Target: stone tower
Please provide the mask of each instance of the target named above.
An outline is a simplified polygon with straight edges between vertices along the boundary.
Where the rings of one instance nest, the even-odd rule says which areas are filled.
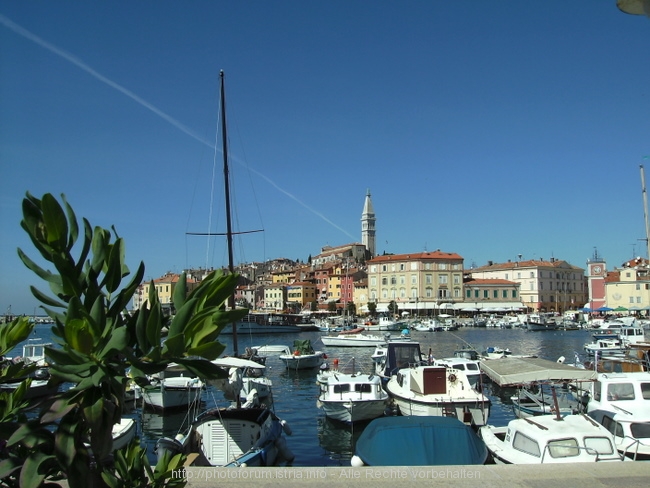
[[[375,224],[376,220],[371,198],[370,191],[368,190],[366,195],[361,219],[362,227],[362,243],[370,253],[371,257],[376,256],[376,235]]]

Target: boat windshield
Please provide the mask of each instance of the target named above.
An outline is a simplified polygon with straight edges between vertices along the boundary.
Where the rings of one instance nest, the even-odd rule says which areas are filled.
[[[641,383],[641,388],[642,398],[645,400],[650,400],[650,383]]]
[[[560,458],[578,456],[580,453],[577,440],[573,438],[569,438],[563,439],[552,440],[548,442],[548,449],[551,457],[556,458]]]
[[[594,449],[600,455],[610,455],[614,453],[614,450],[611,441],[606,437],[586,437],[584,440],[586,449]]]

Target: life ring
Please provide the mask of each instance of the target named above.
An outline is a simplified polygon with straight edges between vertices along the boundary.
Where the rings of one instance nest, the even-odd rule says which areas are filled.
[[[295,350],[293,354],[295,356],[300,356],[301,354],[299,350]]]
[[[453,383],[457,380],[457,376],[456,375],[452,373],[448,377],[449,382]]]

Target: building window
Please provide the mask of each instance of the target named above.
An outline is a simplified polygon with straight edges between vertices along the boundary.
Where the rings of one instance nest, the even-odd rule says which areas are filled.
[[[418,263],[414,262],[411,262],[410,265],[410,269],[413,271],[417,271],[418,267]]]
[[[461,290],[458,288],[454,288],[454,298],[460,298],[461,296]]]
[[[509,275],[507,272],[505,275],[505,280],[508,280],[509,279]]]
[[[376,273],[377,271],[377,267],[378,266],[375,265],[371,266],[371,271],[372,273]]]
[[[431,298],[433,297],[433,293],[431,288],[426,288],[425,293],[426,298]]]
[[[425,283],[429,285],[430,284],[432,284],[432,276],[431,274],[427,274],[426,276],[425,274]]]
[[[530,274],[530,278],[534,278],[535,276],[534,277],[534,272],[531,271]],[[541,270],[540,272],[540,278],[541,276]]]
[[[416,288],[412,288],[411,291],[411,298],[416,299],[416,304],[417,302],[417,290]]]
[[[406,296],[406,290],[404,288],[400,288],[399,292],[400,294],[400,298],[405,298]]]
[[[383,277],[382,280],[382,285],[386,286],[388,283],[388,279],[385,277]]]
[[[372,276],[370,282],[371,282],[371,286],[376,286],[376,277]]]
[[[439,275],[439,283],[444,285],[448,284],[448,276],[446,275]]]
[[[397,284],[397,280],[395,276],[392,276],[390,280],[391,284],[391,285],[395,285]]]
[[[386,265],[382,265],[382,271],[385,272],[387,271],[387,267]]]
[[[493,298],[497,299],[498,297],[498,290],[493,290]]]
[[[503,290],[502,293],[502,298],[507,298],[508,294],[507,290]]]
[[[417,275],[412,275],[411,278],[411,284],[415,285],[416,283],[417,285]]]
[[[483,290],[483,298],[489,298],[489,295],[488,290]]]
[[[400,276],[400,284],[403,285],[405,284],[405,276]]]
[[[404,263],[400,263],[399,268],[400,271],[404,271],[405,270],[405,266]]]
[[[445,263],[439,263],[438,268],[440,270],[446,270],[447,268],[447,264]]]
[[[479,298],[479,291],[480,290],[476,289],[474,291],[474,296],[475,298]]]
[[[471,298],[471,291],[472,290],[468,289],[466,291],[466,298]]]
[[[512,293],[512,298],[517,298],[517,294],[516,290],[513,290]]]
[[[460,275],[454,275],[454,285],[459,285],[460,283]]]

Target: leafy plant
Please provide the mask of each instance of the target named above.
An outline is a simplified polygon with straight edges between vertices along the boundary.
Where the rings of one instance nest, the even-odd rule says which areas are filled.
[[[43,260],[53,266],[53,270],[43,268],[19,249],[19,257],[26,266],[49,285],[50,295],[32,286],[31,291],[54,322],[52,329],[58,347],[46,347],[45,354],[50,363],[51,383],[60,387],[58,392],[42,404],[36,418],[26,419],[21,412],[24,387],[18,388],[5,403],[0,433],[7,443],[0,452],[0,482],[6,486],[57,486],[56,481],[65,478],[71,487],[103,486],[178,486],[185,483],[171,476],[171,470],[184,466],[185,457],[164,458],[152,469],[138,440],[116,453],[112,453],[112,426],[120,420],[125,404],[125,393],[130,377],[142,386],[148,384],[147,375],[162,371],[171,363],[182,364],[188,371],[208,379],[223,378],[224,372],[210,361],[223,353],[225,346],[216,340],[223,327],[241,318],[248,310],[226,310],[224,304],[235,290],[237,276],[213,272],[188,294],[184,275],[174,292],[173,303],[176,313],[171,321],[165,317],[152,282],[148,291],[148,306],[129,314],[127,308],[144,276],[144,264],[140,264],[132,277],[125,263],[125,244],[114,229],[93,228],[85,218],[80,226],[73,211],[62,194],[61,203],[49,193],[39,199],[28,193],[23,201],[21,225]],[[18,320],[0,327],[0,353],[24,340],[28,325]],[[24,368],[15,366],[15,370],[1,370],[7,379],[25,373]],[[73,383],[72,387],[64,389],[63,383]],[[163,338],[163,328],[168,328],[167,336]]]

